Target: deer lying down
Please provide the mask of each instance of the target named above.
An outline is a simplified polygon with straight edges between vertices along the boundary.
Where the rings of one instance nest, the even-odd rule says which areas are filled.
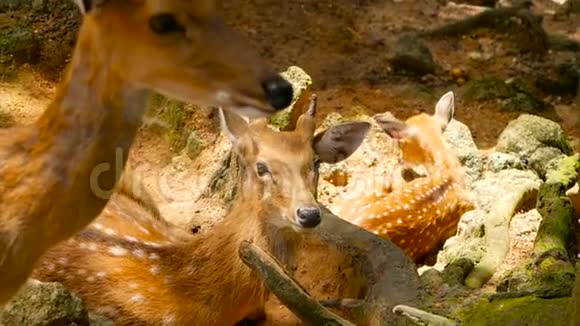
[[[333,207],[334,213],[348,221],[390,240],[404,250],[406,254],[418,264],[425,263],[425,259],[437,253],[447,239],[456,233],[459,220],[464,213],[475,208],[469,197],[464,181],[465,176],[460,162],[454,152],[448,148],[442,134],[454,115],[454,96],[452,92],[448,92],[439,99],[433,115],[423,113],[411,117],[404,121],[392,118],[385,114],[376,115],[375,119],[380,127],[391,137],[399,142],[403,162],[408,165],[425,165],[430,173],[427,177],[418,178],[406,183],[402,183],[393,189],[380,189],[366,188],[364,193],[347,194],[348,198]]]
[[[103,167],[115,167],[120,150],[124,164],[152,92],[164,94],[172,98],[204,106],[219,106],[251,116],[266,116],[289,105],[292,99],[292,86],[272,71],[253,49],[236,33],[222,22],[213,0],[138,0],[75,0],[84,15],[71,61],[51,103],[40,118],[33,124],[0,130],[0,305],[8,301],[28,278],[36,262],[49,248],[81,231],[100,214],[117,182],[117,173],[101,173]]]
[[[283,263],[291,262],[294,256],[294,246],[306,230],[316,227],[321,223],[321,214],[315,197],[320,163],[336,163],[351,155],[359,146],[369,130],[370,124],[363,122],[352,122],[335,126],[314,136],[316,103],[313,96],[307,111],[298,120],[296,129],[291,132],[275,132],[268,127],[265,120],[257,120],[249,123],[234,113],[221,112],[222,127],[240,158],[243,170],[240,190],[229,214],[209,231],[183,240],[177,239],[144,210],[140,211],[137,202],[117,202],[115,197],[95,223],[73,238],[50,250],[40,263],[34,274],[39,280],[61,282],[85,301],[90,309],[111,318],[118,325],[232,325],[262,309],[267,297],[267,291],[258,278],[238,257],[238,248],[241,240],[250,240],[274,254]]]

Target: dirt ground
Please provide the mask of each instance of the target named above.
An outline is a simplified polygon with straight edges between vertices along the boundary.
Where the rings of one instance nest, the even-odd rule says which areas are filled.
[[[463,87],[448,76],[448,71],[457,67],[465,70],[471,78],[492,74],[504,79],[520,75],[534,68],[534,63],[519,55],[505,53],[488,65],[473,66],[468,64],[467,53],[480,48],[482,44],[473,39],[485,39],[496,49],[501,43],[486,35],[428,42],[429,47],[442,69],[435,77],[435,82],[416,77],[403,76],[392,71],[387,59],[393,53],[389,45],[403,32],[410,30],[423,30],[443,23],[437,14],[446,1],[438,0],[413,1],[407,0],[319,0],[315,1],[223,0],[222,5],[228,21],[248,37],[277,70],[281,71],[292,65],[300,66],[313,78],[313,91],[318,94],[321,120],[330,112],[347,113],[353,109],[362,110],[370,115],[387,111],[402,119],[423,111],[432,112],[436,100],[449,89],[457,92],[455,118],[469,126],[478,147],[482,149],[493,147],[499,134],[509,122],[517,117],[520,113],[502,111],[495,103],[481,104],[465,103],[462,98]],[[0,127],[31,122],[45,109],[55,91],[55,84],[45,80],[32,70],[23,68],[17,78],[9,81],[0,79]],[[170,163],[175,155],[165,138],[160,138],[148,128],[141,131],[131,155],[141,161],[147,161],[153,169],[160,169]],[[573,99],[551,96],[544,99],[554,104],[562,126],[572,138],[576,151],[580,151],[580,103],[574,103]],[[535,11],[546,14],[543,25],[547,32],[564,34],[580,42],[580,18],[557,21],[550,15],[556,7],[549,1],[535,1]],[[508,260],[514,260],[525,255],[532,242],[537,226],[524,224],[515,229],[513,248]],[[207,125],[205,112],[196,112],[188,123],[188,128],[195,129],[204,137],[217,137],[218,130],[212,125]],[[275,325],[293,325],[291,318],[282,315]],[[514,219],[516,224],[527,221],[538,222],[532,213],[526,218]]]

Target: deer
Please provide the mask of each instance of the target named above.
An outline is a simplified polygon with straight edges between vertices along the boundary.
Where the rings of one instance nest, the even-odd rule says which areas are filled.
[[[344,198],[331,208],[336,215],[356,225],[392,241],[399,247],[417,264],[428,263],[443,245],[445,241],[456,233],[459,220],[464,213],[475,208],[469,196],[462,167],[458,158],[446,145],[442,135],[454,115],[454,92],[448,92],[441,97],[437,103],[433,115],[422,113],[410,117],[404,122],[386,113],[377,114],[373,118],[383,131],[398,142],[402,160],[405,166],[425,165],[429,175],[404,182],[400,176],[395,175],[383,183],[372,183],[369,187],[364,187],[366,192],[347,193],[348,198]]]
[[[290,105],[293,95],[291,84],[270,68],[242,36],[226,25],[217,11],[214,0],[189,1],[185,0],[76,0],[82,19],[71,61],[67,67],[53,99],[41,116],[34,123],[0,131],[0,305],[8,301],[18,290],[28,277],[35,263],[46,250],[82,230],[100,214],[108,201],[126,162],[126,155],[119,159],[118,152],[125,153],[130,149],[150,97],[154,93],[200,106],[221,107],[254,118],[270,115]],[[113,165],[118,172],[110,172]]]
[[[268,292],[256,274],[244,264],[238,254],[240,243],[246,239],[270,252],[285,266],[293,261],[299,240],[322,222],[321,211],[316,196],[320,163],[334,164],[347,158],[360,146],[370,127],[370,123],[354,121],[334,126],[314,135],[315,129],[316,95],[312,95],[306,110],[299,118],[293,131],[273,131],[264,118],[248,121],[236,113],[219,110],[219,115],[223,132],[232,143],[232,149],[239,159],[242,174],[238,184],[238,193],[227,215],[209,230],[187,237],[177,236],[161,221],[129,197],[113,197],[101,215],[84,230],[68,240],[50,249],[35,269],[33,277],[41,281],[60,282],[84,301],[90,310],[106,316],[119,325],[234,325],[247,317],[256,316],[267,300]]]

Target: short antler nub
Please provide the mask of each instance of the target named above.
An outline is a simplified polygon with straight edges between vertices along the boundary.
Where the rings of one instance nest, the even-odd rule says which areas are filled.
[[[305,113],[310,116],[314,117],[316,113],[317,107],[317,95],[315,94],[311,94],[309,101],[308,107]]]

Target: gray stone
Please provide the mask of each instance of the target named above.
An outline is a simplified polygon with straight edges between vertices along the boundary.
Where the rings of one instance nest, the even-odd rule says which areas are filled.
[[[437,267],[441,268],[449,263],[465,257],[474,262],[480,261],[486,253],[488,246],[485,236],[494,231],[487,228],[507,227],[504,222],[497,225],[490,225],[489,220],[498,217],[505,217],[512,216],[518,210],[524,207],[529,208],[533,207],[535,203],[534,196],[537,192],[541,182],[537,174],[529,170],[508,169],[493,173],[486,174],[484,178],[477,181],[472,185],[473,198],[476,209],[464,214],[459,222],[457,235],[449,239],[438,256]]]
[[[465,171],[471,182],[475,181],[481,178],[483,173],[483,159],[473,139],[470,129],[464,124],[454,119],[448,124],[448,125],[443,135],[446,141],[453,149],[455,153],[464,167]]]
[[[552,147],[558,149],[567,155],[572,154],[572,148],[566,135],[562,127],[555,122],[548,119],[533,115],[527,114],[522,114],[516,119],[510,122],[500,135],[496,147],[496,151],[500,152],[511,153],[521,157],[526,155],[530,158],[539,148]]]
[[[529,161],[529,166],[540,175],[540,177],[544,178],[550,163],[555,159],[560,158],[560,159],[566,157],[559,149],[552,147],[544,147],[537,150],[530,156]]]
[[[390,62],[394,70],[402,70],[421,75],[424,75],[434,73],[436,69],[436,64],[428,47],[414,34],[404,34],[398,39],[394,45],[394,54],[392,58],[390,58]]]
[[[0,325],[24,325],[28,326],[61,325],[89,325],[89,318],[87,310],[79,298],[67,290],[59,283],[45,283],[30,279],[22,288],[12,300],[6,304],[0,312]]]
[[[495,152],[490,154],[487,158],[486,163],[486,170],[493,172],[498,172],[502,170],[513,169],[522,170],[526,169],[526,165],[521,158],[510,154],[499,152]]]

